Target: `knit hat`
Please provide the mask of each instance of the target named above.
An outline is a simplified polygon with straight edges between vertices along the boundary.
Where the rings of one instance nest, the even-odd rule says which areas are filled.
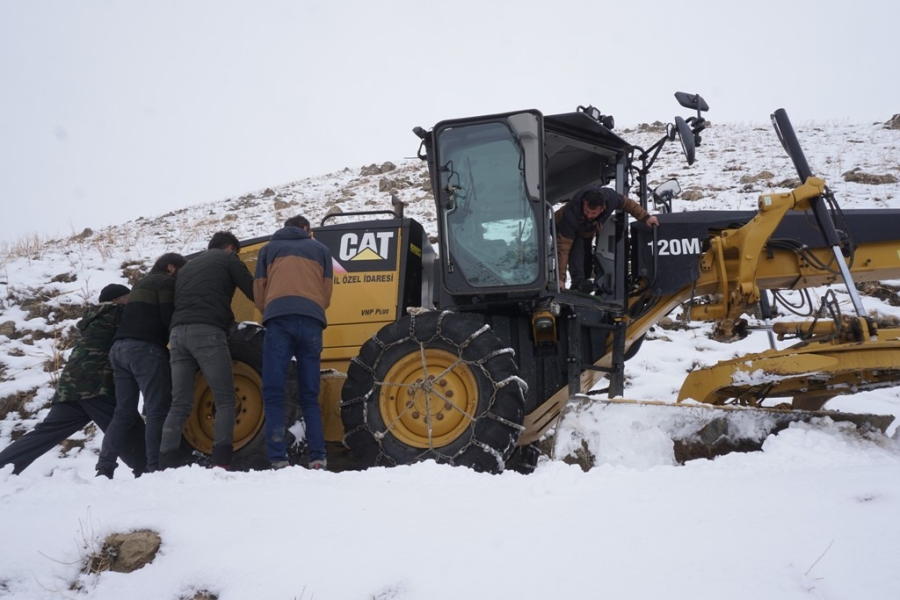
[[[103,288],[100,294],[99,300],[101,303],[105,302],[109,302],[127,294],[129,294],[131,290],[126,286],[119,284],[110,284]]]

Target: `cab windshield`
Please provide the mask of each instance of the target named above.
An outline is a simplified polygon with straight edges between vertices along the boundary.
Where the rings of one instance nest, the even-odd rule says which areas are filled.
[[[445,233],[443,243],[449,268],[459,270],[469,285],[476,287],[526,285],[535,282],[539,275],[539,248],[536,219],[529,196],[525,157],[516,135],[508,122],[491,122],[444,129],[438,135],[438,153],[441,163],[442,216]],[[537,169],[528,172],[533,180],[537,178]]]

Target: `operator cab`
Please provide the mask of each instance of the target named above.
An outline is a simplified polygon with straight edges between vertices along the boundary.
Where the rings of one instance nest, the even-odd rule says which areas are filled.
[[[535,109],[440,122],[429,133],[418,127],[414,131],[422,141],[419,157],[427,161],[437,206],[439,239],[440,307],[453,309],[524,301],[570,294],[558,288],[554,210],[586,184],[612,185],[619,194],[628,195],[632,176],[637,176],[642,204],[647,204],[646,174],[664,142],[681,136],[685,155],[692,159],[695,141],[690,122],[698,132],[703,121],[677,118],[665,137],[647,151],[635,147],[612,131],[614,120],[591,106],[579,106],[575,112],[546,116]],[[609,303],[610,310],[623,310],[626,302],[625,217],[618,214],[608,222],[598,249],[598,259],[603,266],[601,294],[588,300]],[[700,97],[680,93],[675,95],[683,105],[701,110],[706,108]]]
[[[557,283],[553,207],[588,183],[607,184],[618,172],[625,173],[626,158],[631,146],[585,112],[546,116],[535,110],[440,122],[423,138],[437,201],[442,290],[441,306],[457,306],[480,302],[535,297],[557,292]]]

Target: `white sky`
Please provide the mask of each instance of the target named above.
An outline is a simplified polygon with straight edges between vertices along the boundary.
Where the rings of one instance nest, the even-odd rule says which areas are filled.
[[[900,5],[878,1],[758,1],[738,5],[711,1],[674,2],[518,1],[249,2],[160,0],[155,2],[0,0],[0,196],[4,208],[0,240],[13,242],[33,232],[65,235],[244,193],[335,170],[415,155],[418,141],[410,129],[450,118],[533,107],[550,114],[593,103],[626,126],[685,114],[671,95],[679,90],[702,94],[710,104],[712,122],[764,122],[775,108],[786,107],[795,121],[841,119],[885,121],[900,110],[900,84],[894,72],[900,53],[893,41]]]

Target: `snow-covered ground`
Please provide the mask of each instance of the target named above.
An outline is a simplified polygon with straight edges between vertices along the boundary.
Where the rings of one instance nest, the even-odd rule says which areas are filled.
[[[0,468],[0,598],[190,598],[201,589],[226,599],[447,599],[454,598],[892,599],[900,597],[900,436],[895,422],[885,434],[862,434],[841,423],[797,424],[765,440],[761,451],[676,464],[665,418],[650,408],[598,404],[572,406],[556,432],[554,456],[543,458],[534,474],[486,475],[430,463],[357,472],[312,472],[295,466],[278,472],[231,473],[191,467],[131,479],[123,468],[113,481],[93,478],[101,433],[83,432],[84,447],[46,454],[18,477]],[[0,265],[0,400],[24,394],[27,420],[13,410],[0,424],[0,449],[8,444],[13,429],[31,426],[45,415],[65,345],[63,333],[74,321],[71,308],[94,299],[105,284],[124,281],[127,269],[169,251],[187,253],[202,249],[214,230],[230,229],[243,239],[272,233],[287,216],[303,212],[315,223],[334,205],[346,210],[387,207],[391,187],[408,203],[407,212],[434,233],[434,212],[421,163],[394,160],[398,168],[382,173],[358,167],[164,215],[154,215],[75,238],[51,241],[35,233],[3,248]],[[655,170],[657,183],[675,175],[696,200],[677,200],[675,210],[752,209],[760,192],[796,176],[769,124],[715,124],[705,132],[695,165],[686,167],[673,144],[664,151]],[[900,132],[875,123],[802,123],[794,124],[814,173],[825,178],[843,207],[900,207],[900,184],[871,185],[843,181],[850,170],[900,177]],[[685,374],[696,363],[707,364],[769,347],[761,331],[734,346],[708,339],[709,325],[695,323],[688,327],[653,331],[627,369],[626,397],[673,403]],[[155,561],[134,573],[79,574],[85,557],[97,551],[108,534],[141,529],[159,531],[163,544]],[[889,389],[836,398],[828,408],[900,416],[900,390]],[[560,459],[582,444],[596,457],[596,467],[587,472]],[[900,308],[870,296],[863,299],[868,310],[900,317]],[[658,135],[631,130],[622,136],[648,147]]]

